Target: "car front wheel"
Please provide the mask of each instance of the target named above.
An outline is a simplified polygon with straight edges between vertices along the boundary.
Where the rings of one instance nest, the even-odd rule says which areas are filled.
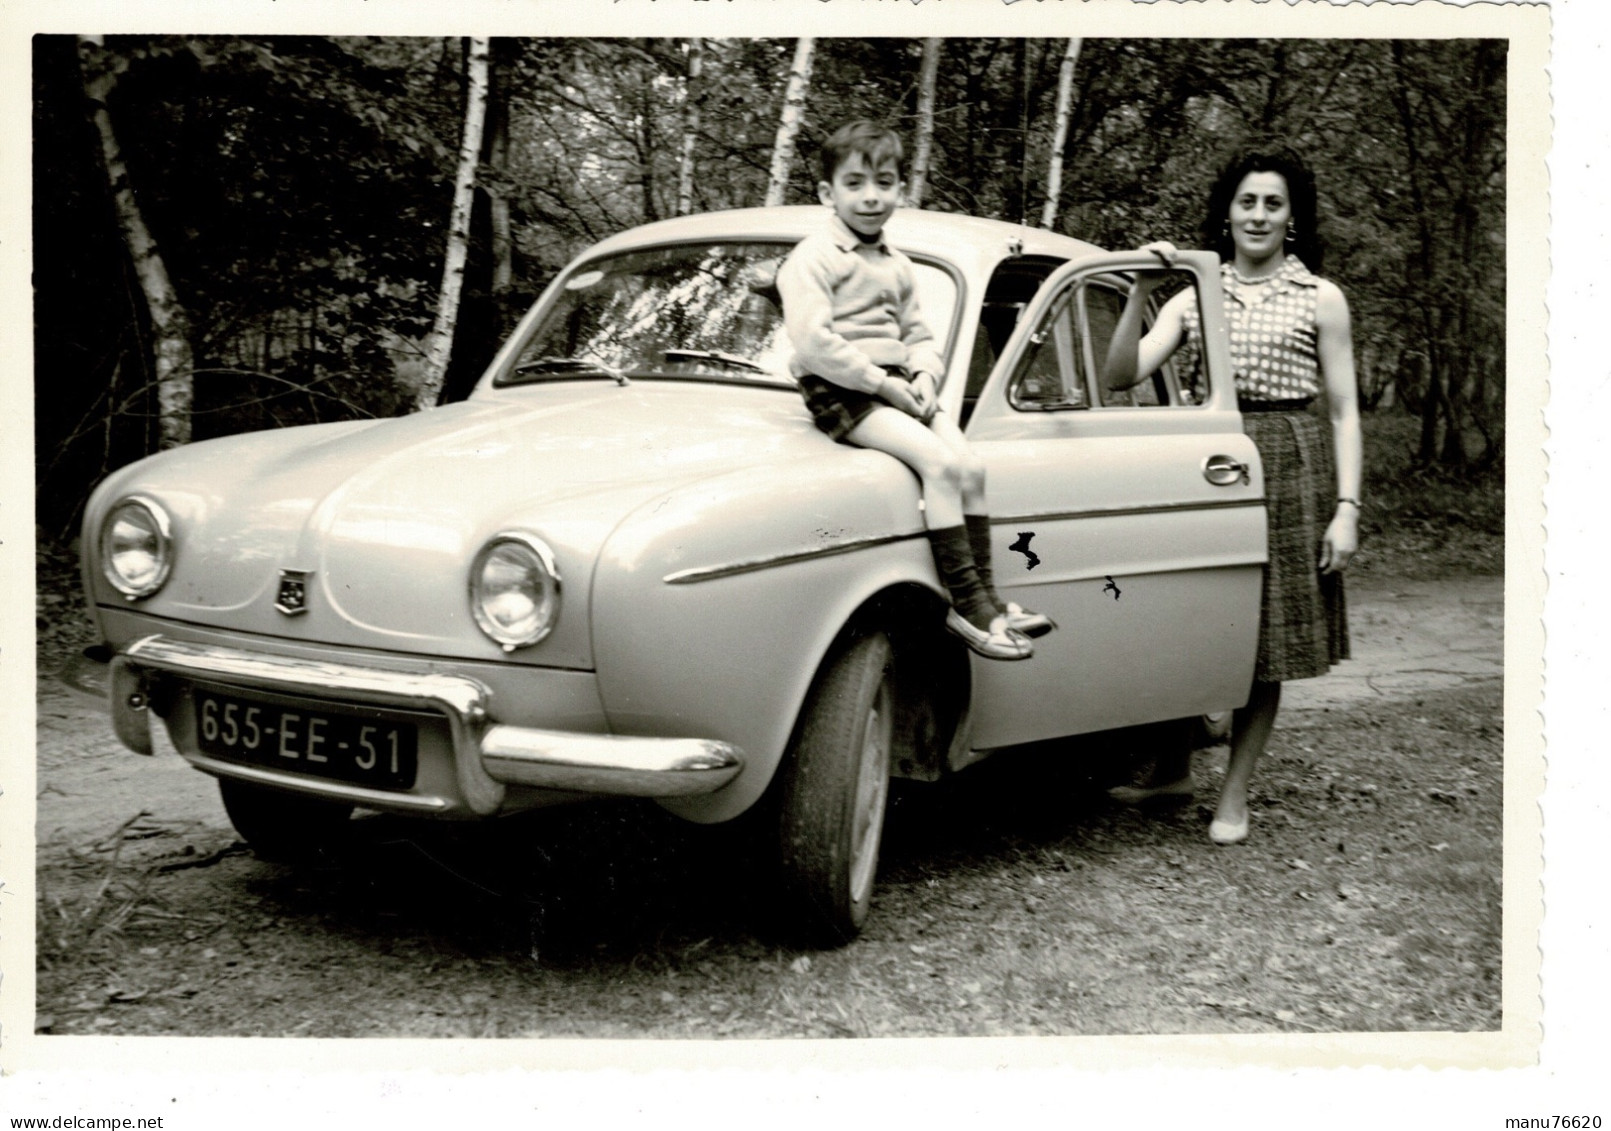
[[[809,697],[792,748],[783,765],[779,830],[785,919],[806,942],[835,947],[853,939],[867,919],[888,795],[895,710],[890,671],[892,651],[888,637],[879,633],[858,638],[839,650],[820,675]]]
[[[233,826],[259,857],[282,863],[313,863],[324,857],[339,845],[352,813],[352,806],[287,793],[229,778],[220,778],[218,784],[223,805]]]

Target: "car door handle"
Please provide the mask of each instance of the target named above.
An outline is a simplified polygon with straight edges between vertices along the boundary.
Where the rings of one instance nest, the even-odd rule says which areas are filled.
[[[1217,454],[1208,457],[1204,460],[1202,468],[1204,477],[1211,483],[1218,486],[1227,486],[1239,483],[1245,485],[1251,482],[1251,469],[1249,465],[1227,455]]]

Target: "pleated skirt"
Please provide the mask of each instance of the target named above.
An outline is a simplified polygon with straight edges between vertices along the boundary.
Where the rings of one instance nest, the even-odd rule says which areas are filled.
[[[1264,472],[1270,562],[1265,569],[1258,654],[1254,679],[1265,682],[1283,682],[1323,675],[1333,664],[1351,655],[1342,574],[1320,574],[1319,567],[1323,537],[1336,508],[1336,475],[1329,424],[1307,410],[1243,412],[1244,429],[1259,450]]]

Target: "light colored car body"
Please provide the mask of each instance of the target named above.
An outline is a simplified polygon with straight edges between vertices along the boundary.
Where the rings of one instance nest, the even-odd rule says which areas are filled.
[[[647,795],[695,822],[725,821],[747,811],[772,783],[826,662],[849,635],[881,630],[894,642],[898,712],[891,771],[929,779],[1006,745],[1202,714],[1243,703],[1251,677],[1265,540],[1260,467],[1235,410],[1210,258],[1185,256],[1208,300],[1208,394],[1188,403],[1053,410],[1020,402],[1028,352],[1054,349],[1092,369],[1094,346],[1061,323],[1086,300],[1057,305],[1070,286],[1114,286],[1116,271],[1148,264],[1046,232],[958,216],[902,211],[887,234],[949,291],[935,328],[949,358],[941,405],[960,417],[988,469],[996,576],[1003,595],[1053,616],[1061,625],[1026,663],[984,662],[939,630],[945,606],[925,536],[916,477],[891,457],[834,443],[814,429],[797,392],[781,385],[598,376],[504,386],[536,324],[611,254],[712,240],[792,244],[824,220],[821,209],[785,208],[704,215],[630,230],[591,249],[549,287],[468,400],[401,419],[301,427],[198,443],[121,469],[98,489],[85,518],[85,577],[95,618],[113,653],[113,720],[128,745],[149,752],[148,717],[157,708],[177,748],[198,767],[228,780],[376,809],[440,816],[485,816],[593,794]],[[258,720],[359,706],[418,727],[418,777],[404,789],[323,777],[301,732],[282,764],[238,761],[200,750],[201,694],[239,699],[232,726],[256,703]],[[562,595],[558,620],[537,644],[506,650],[477,627],[466,576],[487,540],[510,530],[535,536],[551,552]],[[131,495],[155,502],[171,525],[172,569],[158,591],[133,599],[115,590],[96,551],[109,509]],[[1012,263],[1040,263],[1010,314],[1017,328],[986,342],[993,276]],[[285,609],[285,570],[296,571],[305,596]]]

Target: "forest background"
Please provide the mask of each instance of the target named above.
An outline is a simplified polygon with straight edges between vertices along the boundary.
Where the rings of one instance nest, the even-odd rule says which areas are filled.
[[[399,413],[468,391],[513,323],[570,256],[612,232],[672,214],[815,199],[816,147],[846,119],[880,117],[908,136],[920,206],[1045,226],[1115,249],[1162,238],[1197,247],[1203,196],[1216,169],[1241,148],[1286,144],[1301,152],[1318,174],[1327,274],[1349,295],[1367,433],[1366,536],[1397,572],[1463,567],[1497,572],[1503,531],[1506,55],[1503,41],[1028,39],[444,39],[311,37],[36,36],[33,48],[36,513],[42,549],[70,541],[91,487],[108,472],[163,446],[254,428]]]

